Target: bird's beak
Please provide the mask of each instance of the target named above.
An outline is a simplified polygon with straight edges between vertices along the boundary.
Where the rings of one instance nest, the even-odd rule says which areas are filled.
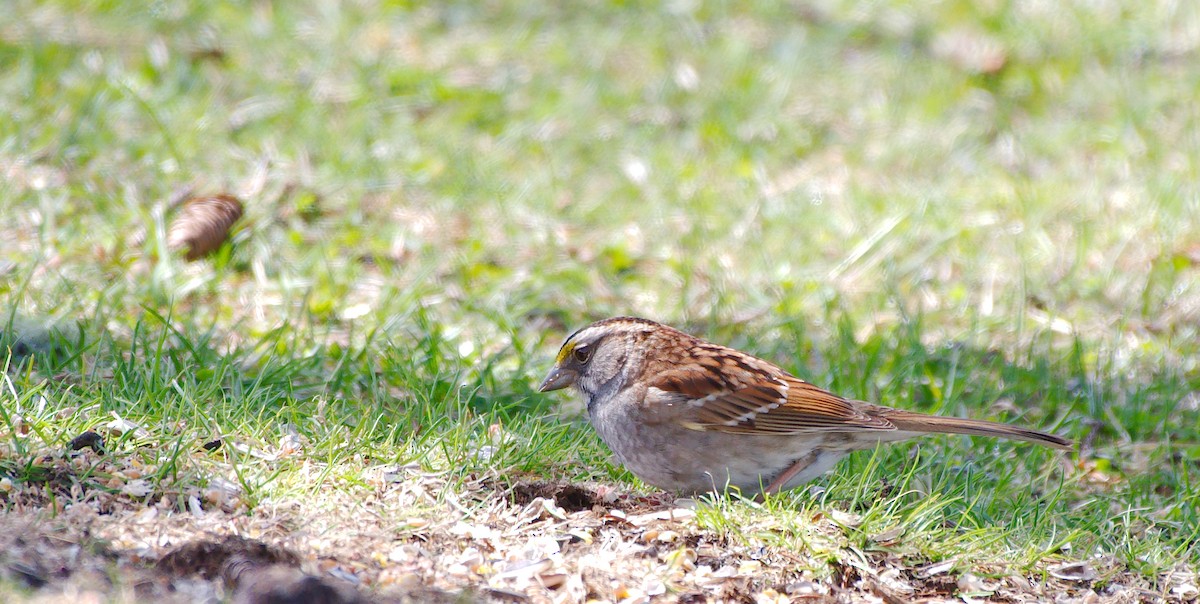
[[[562,389],[572,385],[578,377],[578,372],[572,369],[567,369],[555,366],[548,374],[539,387],[539,392],[547,392]]]

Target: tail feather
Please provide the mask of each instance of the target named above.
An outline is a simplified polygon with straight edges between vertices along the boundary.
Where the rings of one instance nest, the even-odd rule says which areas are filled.
[[[928,433],[945,433],[997,437],[1034,443],[1061,449],[1070,449],[1075,444],[1071,440],[1041,431],[995,422],[929,415],[881,407],[884,411],[880,416],[893,424],[901,431]]]

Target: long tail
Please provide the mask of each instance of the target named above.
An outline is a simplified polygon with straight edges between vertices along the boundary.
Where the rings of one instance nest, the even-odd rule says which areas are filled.
[[[879,406],[878,416],[892,423],[901,431],[927,433],[946,433],[998,437],[1029,442],[1061,449],[1070,449],[1075,444],[1071,440],[1041,431],[995,422],[929,415]]]

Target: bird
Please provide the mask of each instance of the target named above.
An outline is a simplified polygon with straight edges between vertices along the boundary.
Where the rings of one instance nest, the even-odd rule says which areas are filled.
[[[624,467],[650,485],[687,495],[734,489],[762,496],[801,486],[831,470],[839,459],[851,452],[927,434],[944,433],[996,437],[1029,442],[1060,449],[1071,449],[1072,441],[1050,433],[996,422],[930,415],[844,398],[796,377],[772,363],[743,352],[702,339],[649,319],[622,316],[597,321],[569,335],[539,389],[541,393],[572,387],[585,398],[590,424]]]

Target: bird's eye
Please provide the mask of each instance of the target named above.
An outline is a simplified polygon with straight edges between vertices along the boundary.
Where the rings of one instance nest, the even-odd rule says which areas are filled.
[[[581,364],[586,364],[590,359],[592,352],[591,348],[586,346],[581,346],[576,348],[573,352],[574,359]]]

